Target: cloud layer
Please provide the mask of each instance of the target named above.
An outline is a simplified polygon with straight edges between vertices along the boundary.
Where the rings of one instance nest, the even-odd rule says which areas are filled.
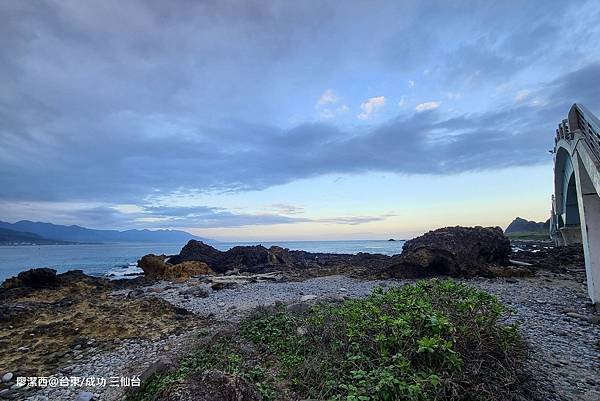
[[[97,2],[9,1],[0,3],[0,174],[2,203],[75,201],[105,204],[136,204],[144,209],[138,217],[185,224],[234,226],[243,224],[300,222],[303,218],[278,212],[272,215],[239,215],[222,209],[157,210],[146,199],[179,191],[236,191],[259,190],[296,180],[334,173],[349,174],[380,171],[408,174],[451,174],[547,162],[554,127],[575,100],[600,113],[600,67],[595,24],[564,24],[575,16],[592,20],[600,15],[593,2],[575,6],[565,1],[550,2],[546,8],[527,3],[486,5],[407,2],[357,2],[342,8],[335,2],[264,2],[167,2],[141,1]],[[374,218],[360,216],[346,220],[348,225]],[[393,108],[410,103],[410,113]],[[109,208],[95,211],[106,216],[115,211]]]

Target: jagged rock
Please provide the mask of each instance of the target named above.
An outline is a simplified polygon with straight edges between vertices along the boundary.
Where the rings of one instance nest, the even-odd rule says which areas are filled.
[[[3,284],[3,288],[8,289],[20,287],[45,288],[56,286],[58,282],[56,270],[47,268],[35,268],[20,273],[15,277],[7,279]]]
[[[291,267],[293,263],[292,257],[287,249],[275,246],[268,249],[261,245],[253,246],[239,246],[232,248],[226,252],[222,252],[200,241],[191,240],[184,247],[179,254],[171,257],[167,262],[171,264],[178,264],[186,262],[198,261],[206,263],[211,269],[218,273],[224,273],[228,271],[239,272],[258,272],[268,269],[278,269],[282,267]]]
[[[410,277],[422,277],[434,275],[462,276],[469,277],[478,275],[487,276],[493,275],[489,270],[489,266],[506,265],[511,251],[510,241],[504,235],[500,227],[461,227],[457,226],[438,229],[408,241],[404,244],[402,254],[396,258],[396,262],[391,269],[401,276]]]
[[[218,269],[224,271],[236,269],[248,272],[259,272],[271,268],[280,268],[283,266],[291,266],[291,260],[287,250],[279,247],[272,247],[268,249],[261,245],[255,246],[241,246],[235,247],[223,253],[222,257],[219,263]]]
[[[143,256],[138,262],[138,265],[144,272],[147,276],[151,278],[167,280],[184,279],[194,276],[210,274],[214,274],[214,272],[206,263],[198,261],[187,261],[177,264],[165,263],[166,255],[158,256],[151,254]]]
[[[229,375],[217,370],[209,370],[202,372],[198,372],[191,375],[184,381],[171,386],[164,390],[157,396],[156,401],[258,401],[263,400],[255,387],[243,378],[235,375]]]
[[[173,256],[169,259],[169,263],[176,264],[188,261],[201,261],[206,263],[214,269],[215,269],[218,261],[220,260],[222,252],[211,246],[204,243],[205,242],[194,240],[190,240],[182,249],[178,255]]]

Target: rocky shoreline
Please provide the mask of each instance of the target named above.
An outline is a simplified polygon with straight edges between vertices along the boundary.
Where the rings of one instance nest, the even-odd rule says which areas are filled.
[[[555,248],[542,241],[514,241],[498,254],[483,251],[483,260],[474,258],[471,264],[461,261],[460,266],[451,261],[482,249],[459,247],[450,259],[440,259],[435,247],[425,248],[413,245],[416,252],[404,256],[311,254],[303,252],[286,251],[293,256],[285,262],[285,250],[275,250],[280,256],[274,259],[259,248],[260,257],[247,259],[244,252],[234,252],[237,265],[204,262],[213,270],[223,272],[217,276],[202,274],[165,280],[144,277],[111,281],[74,272],[57,275],[44,271],[25,274],[5,283],[0,291],[1,310],[0,343],[0,373],[9,379],[0,385],[0,398],[18,400],[121,400],[130,387],[111,387],[19,388],[15,381],[17,376],[145,377],[184,353],[201,338],[235,323],[260,306],[282,303],[288,307],[302,309],[315,302],[364,297],[378,286],[400,286],[421,277],[453,275],[471,285],[496,295],[515,310],[506,319],[521,323],[521,333],[531,346],[531,373],[542,400],[595,400],[600,398],[600,381],[597,376],[600,366],[600,317],[587,302],[582,256],[576,248]],[[262,267],[244,271],[238,267],[249,261],[257,261]],[[290,264],[290,260],[304,261],[304,269]],[[402,275],[398,273],[397,265],[410,266]],[[176,264],[192,261],[165,259]],[[432,267],[445,270],[423,271]],[[447,241],[448,235],[437,233]]]

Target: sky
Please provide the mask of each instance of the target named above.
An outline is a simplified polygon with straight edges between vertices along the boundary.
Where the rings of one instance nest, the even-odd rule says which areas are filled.
[[[0,9],[0,220],[12,222],[24,219],[99,228],[173,228],[220,240],[265,240],[407,238],[446,225],[506,226],[516,216],[540,221],[548,218],[553,187],[552,154],[554,130],[575,101],[600,115],[600,4],[596,1],[345,1],[157,1],[3,0]]]

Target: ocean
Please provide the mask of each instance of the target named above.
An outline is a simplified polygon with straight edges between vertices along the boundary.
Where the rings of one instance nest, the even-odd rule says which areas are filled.
[[[0,282],[30,268],[47,267],[55,269],[60,273],[70,270],[79,269],[90,275],[122,278],[142,271],[136,265],[137,260],[146,254],[177,254],[184,244],[132,243],[114,244],[51,245],[13,246],[0,246]],[[293,250],[302,250],[310,252],[349,254],[356,254],[360,252],[377,253],[388,255],[400,254],[404,241],[370,240],[350,240],[348,241],[293,241],[271,242],[216,242],[210,244],[220,250],[224,251],[236,246],[261,244],[267,247],[276,245]]]

